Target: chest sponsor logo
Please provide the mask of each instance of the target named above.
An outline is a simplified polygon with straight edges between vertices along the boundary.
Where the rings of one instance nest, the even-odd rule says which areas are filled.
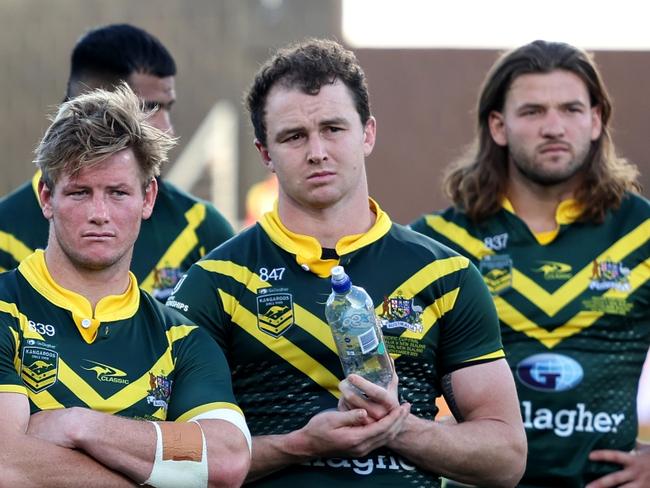
[[[158,376],[150,372],[149,373],[149,387],[147,398],[146,396],[147,403],[162,409],[167,410],[172,390],[172,380],[168,379],[163,370]]]
[[[521,383],[532,389],[537,391],[556,392],[566,391],[574,388],[581,382],[584,376],[584,372],[581,364],[569,357],[564,355],[552,353],[544,353],[531,356],[525,359],[518,364],[516,368],[516,374]]]
[[[585,403],[577,403],[574,408],[554,411],[548,408],[535,408],[531,401],[521,401],[524,428],[531,430],[550,430],[559,437],[570,437],[574,432],[599,433],[616,433],[620,425],[625,419],[625,413],[610,413],[602,411],[595,412],[587,408]]]
[[[379,315],[380,326],[387,329],[400,328],[404,328],[416,333],[420,333],[424,330],[421,321],[421,317],[423,310],[421,306],[415,304],[413,299],[404,298],[399,291],[398,294],[392,297],[384,297],[382,305],[382,311]]]
[[[534,268],[533,271],[543,273],[543,278],[546,280],[567,280],[572,277],[572,267],[565,263],[550,261],[540,261],[541,265],[537,268]]]
[[[57,381],[59,356],[57,352],[46,348],[27,345],[22,349],[21,368],[21,378],[25,385],[34,393],[39,393],[51,387]]]
[[[479,263],[479,269],[488,288],[493,295],[497,295],[509,289],[512,285],[512,271],[513,265],[512,260],[509,255],[487,255]]]
[[[592,263],[592,274],[589,289],[599,291],[613,289],[624,292],[630,290],[629,276],[630,270],[621,263],[607,260],[601,261],[594,260]]]
[[[127,374],[121,370],[114,367],[90,360],[84,359],[85,362],[89,364],[90,367],[82,366],[83,369],[94,372],[97,377],[97,381],[104,382],[108,382],[122,384],[128,384],[130,381],[126,378]]]
[[[180,268],[166,267],[161,268],[156,268],[154,272],[154,282],[152,292],[152,296],[160,301],[164,301],[172,294],[176,287],[180,282],[184,274]]]
[[[257,299],[257,312],[258,328],[263,332],[275,338],[282,336],[294,323],[294,315],[292,294],[288,292],[288,289],[274,289],[262,288],[258,290]]]
[[[500,251],[506,248],[508,239],[508,233],[503,233],[492,236],[485,237],[483,241],[486,247],[494,251]]]

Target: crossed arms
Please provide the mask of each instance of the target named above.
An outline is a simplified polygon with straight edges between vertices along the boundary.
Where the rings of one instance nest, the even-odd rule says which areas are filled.
[[[44,411],[30,416],[27,396],[19,393],[0,393],[0,435],[4,440],[4,447],[0,451],[0,470],[3,474],[0,486],[46,487],[86,487],[90,484],[105,487],[137,486],[148,479],[152,471],[156,447],[156,430],[151,422],[129,419],[81,408],[74,408]],[[235,425],[222,420],[199,420],[206,441],[209,487],[240,486],[249,467],[250,455],[244,435]]]

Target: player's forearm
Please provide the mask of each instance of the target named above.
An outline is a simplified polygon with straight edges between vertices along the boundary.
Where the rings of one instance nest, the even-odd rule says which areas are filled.
[[[433,422],[410,415],[400,434],[390,443],[389,447],[422,468],[462,482],[484,486],[507,487],[515,486],[523,474],[526,456],[526,442],[524,433],[502,421],[485,419],[469,421],[460,424]]]
[[[248,482],[256,480],[294,464],[303,462],[313,457],[308,454],[305,443],[301,438],[300,431],[294,431],[288,434],[280,435],[257,436],[253,437],[253,442],[251,466],[246,481]]]
[[[63,447],[20,433],[6,433],[2,432],[3,447],[0,451],[0,488],[20,486],[22,488],[40,488],[44,487],[53,488],[84,488],[90,485],[111,488],[138,486],[133,481],[99,463],[95,460],[81,452]]]
[[[124,418],[84,409],[69,409],[75,410],[71,428],[68,429],[68,435],[76,448],[82,450],[99,462],[108,467],[125,475],[139,483],[145,482],[151,473],[155,454],[156,438],[156,432],[154,426],[149,422]]]

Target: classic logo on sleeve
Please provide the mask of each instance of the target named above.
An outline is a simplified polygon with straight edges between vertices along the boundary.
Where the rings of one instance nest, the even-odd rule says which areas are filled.
[[[294,323],[294,314],[292,294],[285,288],[274,289],[264,288],[258,289],[257,300],[257,312],[258,328],[263,332],[275,338],[282,336]]]
[[[39,393],[45,390],[54,384],[57,381],[59,356],[57,352],[52,350],[41,347],[27,345],[23,349],[21,363],[21,378],[26,386],[34,393]]]

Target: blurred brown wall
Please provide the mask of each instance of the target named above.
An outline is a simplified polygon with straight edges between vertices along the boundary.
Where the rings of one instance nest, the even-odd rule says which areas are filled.
[[[475,107],[478,90],[487,71],[500,53],[488,50],[382,50],[362,49],[356,51],[368,77],[373,111],[378,121],[378,134],[375,149],[368,161],[368,169],[371,192],[396,221],[407,224],[422,213],[450,205],[441,190],[441,180],[444,167],[460,156],[473,139],[476,115]],[[644,189],[650,189],[650,162],[645,145],[647,141],[645,132],[650,126],[650,97],[645,93],[650,85],[650,52],[617,52],[601,51],[594,54],[614,102],[614,139],[619,153],[640,167]]]
[[[10,191],[33,174],[32,151],[47,125],[46,117],[62,99],[68,74],[70,52],[77,38],[90,27],[113,22],[129,22],[142,27],[159,37],[174,55],[178,66],[177,86],[178,100],[172,117],[181,141],[173,156],[178,156],[215,102],[226,98],[241,107],[241,96],[259,65],[275,47],[309,36],[340,37],[340,0],[108,0],[1,0],[0,5],[0,127],[1,163],[0,196]],[[475,95],[484,75],[498,54],[488,50],[355,50],[368,76],[373,110],[378,120],[378,141],[368,164],[371,193],[397,222],[407,223],[422,213],[448,205],[439,188],[442,168],[457,157],[473,137]],[[615,140],[621,153],[641,166],[645,188],[650,188],[650,165],[645,153],[645,130],[650,120],[650,98],[644,94],[650,83],[650,52],[597,52],[596,56],[615,102]],[[252,143],[252,134],[247,115],[241,109],[239,139],[239,210],[243,218],[243,197],[248,187],[266,176]],[[205,187],[197,186],[191,190],[204,197],[209,196]]]

